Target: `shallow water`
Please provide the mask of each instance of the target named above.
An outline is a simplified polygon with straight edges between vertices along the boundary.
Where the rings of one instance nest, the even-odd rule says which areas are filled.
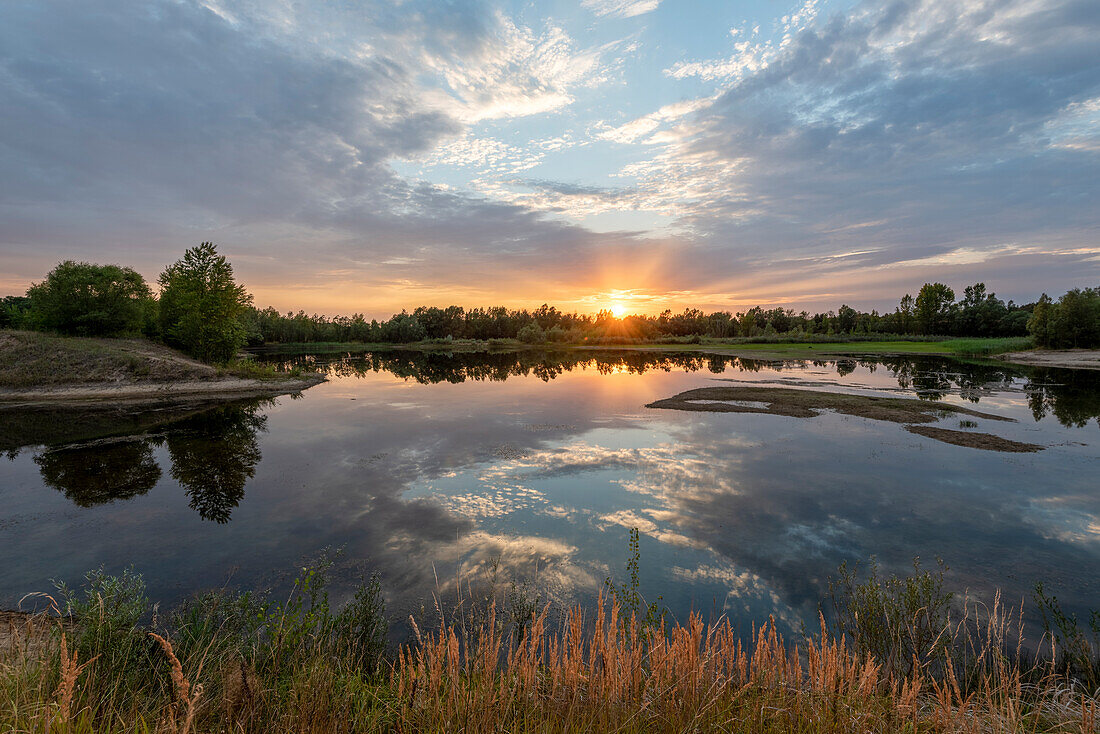
[[[769,363],[693,355],[597,352],[454,355],[389,352],[350,357],[298,357],[328,369],[331,381],[292,397],[202,409],[164,407],[138,416],[0,412],[0,558],[0,606],[12,607],[28,592],[53,590],[51,580],[75,581],[95,566],[116,572],[131,564],[146,577],[150,596],[169,604],[192,591],[225,585],[281,587],[305,560],[327,547],[344,549],[334,572],[337,599],[362,572],[380,570],[391,611],[400,617],[453,594],[455,580],[496,570],[498,581],[526,580],[553,600],[589,602],[609,575],[624,580],[629,527],[641,531],[641,591],[682,619],[692,609],[732,615],[743,627],[773,615],[791,627],[813,620],[837,564],[875,557],[886,571],[904,571],[916,556],[948,562],[950,586],[987,598],[996,587],[1016,603],[1040,580],[1071,612],[1100,607],[1100,373],[1017,369],[928,358]],[[1036,454],[1010,454],[950,445],[906,432],[903,425],[826,412],[814,418],[648,409],[645,404],[697,387],[735,384],[727,380],[940,401],[1015,419],[1012,423],[947,414],[935,426],[988,433],[1046,447]]]

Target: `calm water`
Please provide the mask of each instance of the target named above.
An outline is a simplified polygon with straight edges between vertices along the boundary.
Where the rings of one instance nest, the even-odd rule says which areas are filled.
[[[225,584],[278,587],[307,559],[327,547],[344,549],[336,570],[337,598],[362,571],[380,570],[391,609],[400,615],[420,609],[436,590],[449,595],[456,579],[497,565],[499,579],[529,579],[553,599],[587,602],[609,574],[623,579],[629,527],[641,530],[642,591],[681,618],[692,608],[731,614],[744,624],[773,614],[791,625],[812,618],[838,563],[875,557],[888,571],[903,570],[915,556],[946,559],[952,586],[986,594],[996,586],[1018,601],[1040,579],[1073,611],[1100,603],[1100,373],[971,366],[939,359],[763,363],[724,358],[616,353],[437,355],[392,352],[354,357],[298,357],[325,366],[331,381],[292,397],[202,409],[166,406],[140,414],[0,413],[0,550],[0,606],[14,606],[26,592],[52,590],[51,579],[74,582],[91,567],[117,571],[132,564],[146,577],[151,597],[169,603],[193,591]],[[945,416],[937,426],[990,433],[1047,447],[1038,453],[1010,454],[949,445],[909,433],[901,425],[829,413],[813,418],[646,409],[645,404],[696,387],[730,385],[729,380],[941,401],[1013,418],[1013,423]]]

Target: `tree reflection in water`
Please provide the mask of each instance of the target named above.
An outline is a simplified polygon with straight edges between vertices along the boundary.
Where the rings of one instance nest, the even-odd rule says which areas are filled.
[[[189,505],[205,520],[226,523],[243,498],[246,486],[262,457],[256,434],[266,429],[266,417],[257,413],[274,402],[265,400],[216,407],[158,427],[156,434],[121,440],[109,440],[47,449],[34,457],[44,482],[62,493],[80,507],[90,507],[145,494],[160,480],[162,473],[154,454],[154,447],[164,444],[171,460],[171,475],[190,498]]]
[[[861,367],[873,373],[880,367],[892,375],[901,390],[911,390],[922,400],[941,400],[954,393],[974,404],[1002,389],[1026,391],[1036,421],[1051,413],[1064,425],[1082,427],[1094,418],[1100,422],[1100,371],[1026,367],[990,360],[959,360],[936,356],[882,355],[828,359],[768,361],[702,352],[666,352],[635,350],[531,350],[515,352],[425,352],[413,350],[389,350],[351,354],[327,354],[261,357],[266,362],[282,366],[318,369],[333,377],[353,377],[381,371],[422,384],[503,381],[513,377],[532,375],[548,382],[576,369],[594,369],[601,374],[623,371],[640,374],[677,369],[688,372],[707,371],[714,374],[790,370],[795,372],[808,366],[833,370],[842,379]]]
[[[172,464],[171,473],[190,498],[189,504],[205,520],[226,523],[244,496],[246,483],[254,476],[256,466],[262,458],[256,434],[266,428],[266,416],[257,415],[258,405],[246,410],[232,406],[220,407],[185,420],[175,425],[165,439]]]
[[[153,444],[149,439],[137,438],[126,440],[52,449],[33,457],[44,482],[62,493],[79,507],[89,507],[146,494],[160,480],[161,472],[153,453]]]
[[[480,353],[444,353],[391,350],[351,356],[304,356],[267,359],[285,364],[308,364],[340,378],[381,371],[423,384],[497,381],[530,374],[548,382],[574,369],[594,369],[602,374],[623,371],[642,374],[650,370],[722,373],[804,369],[808,366],[835,370],[840,379],[862,366],[872,372],[881,367],[891,374],[901,390],[913,390],[921,400],[939,400],[953,393],[975,403],[999,390],[1023,390],[1036,421],[1050,414],[1066,426],[1083,427],[1095,420],[1100,426],[1100,373],[1083,370],[1028,368],[990,362],[966,362],[934,357],[875,356],[856,359],[768,362],[715,354],[601,350]],[[99,423],[86,413],[60,417],[56,410],[7,412],[0,433],[0,447],[13,459],[22,445],[72,441],[76,437],[85,442],[46,449],[35,457],[44,481],[83,508],[146,494],[162,477],[153,449],[165,445],[171,460],[171,475],[189,496],[189,504],[205,520],[228,523],[262,457],[256,434],[266,429],[266,417],[258,413],[275,401],[263,400],[226,405],[196,412],[193,406],[173,415],[171,411],[126,415],[123,425],[137,430],[128,438],[102,438],[119,435],[118,416],[111,412]],[[52,440],[46,426],[55,426]]]

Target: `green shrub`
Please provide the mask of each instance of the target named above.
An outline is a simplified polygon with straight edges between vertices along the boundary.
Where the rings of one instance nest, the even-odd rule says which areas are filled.
[[[1056,596],[1045,594],[1043,583],[1039,582],[1035,587],[1033,598],[1041,612],[1045,634],[1053,647],[1056,667],[1064,674],[1080,682],[1087,691],[1091,692],[1100,689],[1100,610],[1091,610],[1086,632],[1075,614],[1065,614]]]
[[[114,336],[140,333],[145,325],[153,304],[152,293],[142,276],[132,269],[113,265],[100,265],[83,262],[66,261],[57,265],[41,283],[32,285],[27,294],[29,312],[25,318],[29,325],[40,329],[81,336]]]
[[[519,330],[517,334],[517,339],[524,343],[531,344],[542,343],[546,340],[546,336],[543,330],[536,322],[532,322]]]
[[[872,656],[890,673],[910,675],[915,668],[941,667],[949,662],[951,638],[943,633],[948,625],[948,613],[954,594],[943,590],[945,565],[940,559],[936,571],[922,571],[919,558],[914,558],[912,576],[883,578],[879,576],[877,563],[872,559],[867,579],[861,582],[857,578],[859,567],[851,568],[845,563],[838,568],[838,578],[829,578],[829,592],[837,635],[846,635],[858,653]]]

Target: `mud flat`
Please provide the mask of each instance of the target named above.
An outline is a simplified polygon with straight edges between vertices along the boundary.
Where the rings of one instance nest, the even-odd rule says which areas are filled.
[[[650,408],[713,412],[761,413],[806,418],[818,416],[824,409],[859,417],[905,424],[934,422],[948,413],[966,415],[1002,421],[1012,421],[1013,419],[958,406],[909,399],[859,395],[787,388],[747,386],[697,388],[648,404]]]
[[[959,431],[932,426],[914,425],[907,425],[906,430],[912,433],[954,445],[996,451],[1016,453],[1027,453],[1041,451],[1045,447],[1035,444],[1015,441],[987,433],[977,432]]]
[[[1035,350],[1023,352],[1013,352],[1000,355],[996,358],[1017,364],[1047,367],[1100,370],[1100,350],[1090,350],[1079,349],[1075,350]]]
[[[1031,452],[1043,450],[1043,446],[1009,440],[988,433],[959,431],[917,424],[932,423],[950,415],[964,415],[998,421],[1015,422],[1010,418],[954,405],[912,399],[883,397],[775,387],[735,386],[698,388],[648,404],[648,408],[709,412],[767,414],[810,419],[826,410],[867,419],[905,424],[907,431],[949,444],[985,450],[1013,452]]]

